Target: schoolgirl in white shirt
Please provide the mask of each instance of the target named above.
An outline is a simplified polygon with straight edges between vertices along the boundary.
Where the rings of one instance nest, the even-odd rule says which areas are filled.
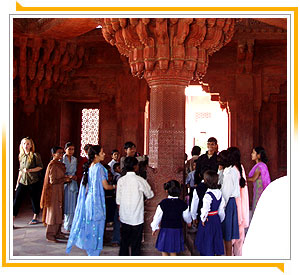
[[[222,223],[222,227],[223,235],[225,246],[225,252],[226,256],[232,256],[232,239],[240,239],[239,232],[238,215],[236,202],[236,198],[240,197],[240,187],[239,183],[240,179],[240,175],[239,171],[235,168],[234,164],[230,162],[229,158],[229,154],[227,150],[223,150],[218,156],[220,169],[223,170],[223,174],[221,191],[225,201],[225,218]]]
[[[225,215],[224,209],[225,205],[224,199],[220,190],[221,187],[218,183],[218,174],[214,171],[208,170],[203,174],[204,179],[204,183],[208,188],[203,198],[203,206],[201,210],[200,220],[196,237],[195,241],[195,245],[201,256],[207,256],[224,255],[224,249],[222,229],[221,223],[224,219]],[[193,221],[196,225],[198,223],[197,216],[197,212],[196,212],[198,205],[192,205],[192,209],[191,211]]]

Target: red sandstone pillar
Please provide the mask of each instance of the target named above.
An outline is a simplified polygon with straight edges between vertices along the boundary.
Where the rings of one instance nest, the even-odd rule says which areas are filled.
[[[182,183],[183,179],[183,171],[179,172],[184,166],[185,128],[185,88],[193,78],[200,80],[205,75],[210,56],[231,40],[234,32],[235,19],[229,18],[122,18],[101,18],[102,32],[107,42],[116,46],[121,54],[127,56],[132,74],[140,78],[145,78],[151,88],[150,97],[149,158],[149,165],[148,180],[154,190],[155,198],[146,203],[145,226],[146,231],[150,230],[150,223],[154,214],[155,207],[166,194],[163,189],[163,183],[171,179],[175,179]]]
[[[155,200],[158,200],[165,196],[163,189],[163,183],[173,179],[177,180],[182,183],[183,178],[182,169],[184,166],[185,140],[185,90],[186,85],[180,85],[177,83],[156,83],[151,86],[151,80],[150,82],[151,91],[150,98],[150,117],[149,140],[149,166],[154,169],[156,179],[152,178],[152,185],[157,195]]]
[[[167,193],[163,190],[163,184],[172,179],[176,180],[183,184],[184,152],[185,154],[185,88],[188,84],[188,80],[184,81],[180,81],[173,79],[166,81],[163,79],[147,80],[151,88],[150,97],[150,116],[149,139],[149,159],[148,180],[156,196],[145,204],[145,247],[154,247],[156,238],[153,238],[150,233],[151,231],[150,224],[152,221],[155,210],[159,202],[163,199],[167,197]]]

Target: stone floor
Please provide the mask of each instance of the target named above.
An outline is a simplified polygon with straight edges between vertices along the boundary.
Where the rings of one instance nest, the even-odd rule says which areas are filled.
[[[42,223],[31,225],[28,224],[32,217],[32,212],[30,206],[23,208],[23,209],[16,218],[14,224],[16,228],[13,231],[13,256],[68,256],[65,252],[66,246],[66,241],[62,241],[59,243],[52,243],[47,241],[45,237],[45,228]],[[108,227],[105,232],[104,239],[104,247],[101,253],[101,256],[118,256],[119,248],[111,246],[110,242],[112,234],[112,227]],[[155,243],[156,237],[146,236],[142,246],[142,256],[159,256],[162,254],[155,249]],[[86,252],[74,246],[69,256],[86,256]],[[186,248],[184,252],[179,255],[181,256],[189,256],[191,255],[187,248]]]

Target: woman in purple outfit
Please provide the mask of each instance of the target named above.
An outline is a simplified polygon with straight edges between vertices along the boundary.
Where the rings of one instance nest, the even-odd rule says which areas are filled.
[[[262,193],[265,189],[270,183],[270,177],[267,165],[266,164],[268,160],[266,154],[266,153],[263,147],[259,146],[254,148],[251,155],[252,159],[256,162],[256,164],[251,170],[247,179],[247,181],[249,181],[253,182],[253,197],[252,210],[254,214],[254,212],[259,199]]]

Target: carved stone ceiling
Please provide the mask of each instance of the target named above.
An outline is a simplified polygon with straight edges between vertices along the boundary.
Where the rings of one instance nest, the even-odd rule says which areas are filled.
[[[36,18],[32,19],[24,18],[14,18],[14,35],[27,35],[31,37],[37,37],[35,36],[44,37],[55,39],[68,39],[76,37],[88,32],[96,28],[99,24],[99,19],[93,18]]]
[[[20,81],[19,91],[14,92],[14,99],[21,98],[28,106],[43,102],[47,102],[47,89],[64,85],[73,77],[81,77],[86,78],[90,81],[94,81],[95,76],[91,73],[86,77],[80,69],[82,64],[86,64],[88,57],[91,56],[93,68],[101,75],[108,71],[109,64],[117,66],[119,64],[127,69],[127,62],[123,60],[114,47],[110,46],[103,37],[101,29],[97,29],[103,19],[95,18],[14,18],[13,23],[14,45],[14,79],[18,74]],[[249,19],[245,18],[239,20],[236,25],[235,32],[233,36],[231,46],[236,46],[237,41],[247,38],[270,42],[273,38],[274,43],[278,43],[278,41],[286,41],[286,20],[278,18],[261,18]],[[31,50],[26,53],[26,47]],[[33,107],[27,111],[29,112],[33,111]],[[85,67],[88,72],[89,67]],[[98,53],[93,54],[96,50]]]
[[[14,35],[24,35],[28,36],[33,37],[39,36],[56,39],[70,39],[79,36],[92,30],[96,28],[101,23],[101,19],[95,18],[14,18]],[[245,18],[240,20],[240,23],[236,24],[238,25],[254,29],[262,28],[266,26],[271,26],[285,30],[287,29],[287,24],[286,19],[278,18],[257,18],[249,19]]]

